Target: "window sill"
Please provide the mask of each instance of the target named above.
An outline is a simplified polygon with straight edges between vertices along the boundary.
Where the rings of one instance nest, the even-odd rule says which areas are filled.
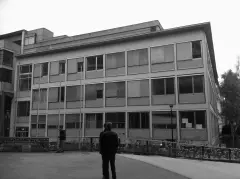
[[[172,61],[168,62],[164,62],[152,63],[150,64],[153,65],[164,64],[173,63],[175,61]]]
[[[189,61],[193,60],[191,61],[201,60],[202,58],[203,57],[199,58],[195,58],[187,59],[177,60],[177,62],[180,61]]]

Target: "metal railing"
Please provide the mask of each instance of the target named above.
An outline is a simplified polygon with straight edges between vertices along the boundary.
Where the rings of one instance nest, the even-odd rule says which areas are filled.
[[[128,153],[142,155],[155,155],[171,157],[204,160],[219,161],[240,163],[240,149],[234,148],[225,148],[205,146],[201,145],[197,145],[182,143],[172,142],[161,140],[132,139],[130,142],[126,143],[122,141],[122,144],[120,144],[118,152],[121,153]],[[70,141],[64,141],[64,151],[81,151],[94,152],[99,151],[99,137],[83,137],[83,138]],[[58,149],[57,142],[40,142],[35,138],[31,138],[33,139],[28,141],[36,141],[30,143],[33,145],[37,145],[44,151],[55,151]],[[3,147],[4,149],[4,144],[8,144],[2,142],[0,137],[0,152]],[[12,142],[12,144],[16,144],[15,146],[16,148],[17,142]],[[81,140],[80,145],[78,144]]]

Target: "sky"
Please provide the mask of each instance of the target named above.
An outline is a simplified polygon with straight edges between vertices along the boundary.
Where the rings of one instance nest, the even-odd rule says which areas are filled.
[[[230,69],[235,70],[235,66],[237,59],[240,54],[240,0],[203,0],[199,1],[191,0],[149,0],[145,1],[141,0],[67,0],[0,0],[0,34],[4,34],[23,29],[27,30],[31,30],[44,27],[54,32],[54,36],[65,35],[72,36],[102,30],[140,23],[155,20],[159,20],[164,29],[206,22],[211,23],[216,63],[219,79],[223,73]]]

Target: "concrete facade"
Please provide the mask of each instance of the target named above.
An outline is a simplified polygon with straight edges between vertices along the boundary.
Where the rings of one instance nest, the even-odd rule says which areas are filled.
[[[22,116],[12,115],[12,121],[16,121],[14,127],[26,127],[29,131],[28,136],[45,136],[57,141],[58,132],[56,126],[66,129],[68,141],[77,141],[80,136],[98,136],[105,121],[110,121],[114,123],[114,129],[119,135],[123,143],[129,138],[171,139],[171,129],[169,125],[170,104],[173,104],[174,138],[179,141],[189,141],[213,145],[218,144],[218,120],[220,120],[217,104],[219,97],[217,75],[211,36],[211,29],[209,23],[195,25],[164,30],[158,21],[151,22],[71,37],[66,36],[60,37],[53,37],[41,42],[24,47],[24,53],[17,57],[16,69],[30,64],[31,69],[28,73],[31,79],[31,86],[29,90],[21,91],[17,88],[21,74],[15,72],[15,93],[19,102],[30,102],[29,116]],[[164,48],[168,49],[164,52],[169,60],[160,63],[153,63],[153,48]],[[181,52],[181,48],[187,49],[191,44],[191,53],[196,40],[200,46],[200,57],[187,58],[188,52]],[[189,92],[180,93],[179,87],[186,90],[181,81],[185,77],[191,77],[192,87],[196,92]],[[164,95],[154,94],[155,87],[153,83],[155,79],[164,79]],[[118,63],[115,68],[108,68],[108,62],[109,54],[115,54],[119,53]],[[70,89],[79,85],[84,86],[76,91],[76,96],[80,99],[72,100]],[[113,86],[111,90],[117,88],[117,96],[107,89],[109,83]],[[157,50],[157,58],[162,55],[162,50]],[[94,60],[93,69],[89,70],[92,66],[89,62]],[[195,75],[200,82],[200,88],[195,79]],[[167,94],[170,87],[175,91]],[[181,56],[186,60],[178,60]],[[121,82],[121,87],[115,87]],[[43,125],[37,129],[36,125]],[[96,95],[93,100],[92,94]],[[78,123],[82,124],[80,129]],[[56,93],[61,94],[55,97]],[[169,48],[172,53],[168,53]],[[94,93],[90,91],[96,89]],[[139,88],[135,85],[140,84]],[[183,43],[187,45],[178,45]],[[196,116],[201,113],[200,117]]]

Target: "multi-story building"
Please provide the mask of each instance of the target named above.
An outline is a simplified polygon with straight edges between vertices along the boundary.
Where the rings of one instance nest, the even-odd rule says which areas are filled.
[[[14,90],[13,86],[14,82],[13,78],[14,76],[14,67],[15,65],[14,56],[21,53],[21,46],[23,30],[19,30],[21,31],[18,31],[6,34],[0,35],[0,137],[7,137],[9,136],[10,126],[11,105],[14,100],[13,101],[14,94]]]
[[[25,44],[23,54],[18,55],[16,66],[19,70],[15,75],[15,91],[18,103],[17,108],[18,113],[12,119],[12,124],[16,127],[25,127],[28,136],[49,137],[52,141],[57,140],[58,128],[66,128],[67,141],[72,141],[84,136],[98,136],[102,130],[104,122],[109,121],[113,123],[113,127],[123,142],[129,138],[172,139],[171,130],[173,126],[173,139],[180,141],[192,141],[196,143],[203,143],[214,145],[218,143],[218,125],[219,115],[217,111],[218,81],[210,23],[205,23],[169,29],[164,29],[158,21],[152,21],[144,23],[70,37],[66,36],[55,37],[48,31],[50,35],[47,39],[38,41],[34,44]],[[173,105],[172,116],[170,112],[170,105]],[[39,38],[35,34],[33,40]],[[173,120],[173,125],[171,125],[171,115]]]

